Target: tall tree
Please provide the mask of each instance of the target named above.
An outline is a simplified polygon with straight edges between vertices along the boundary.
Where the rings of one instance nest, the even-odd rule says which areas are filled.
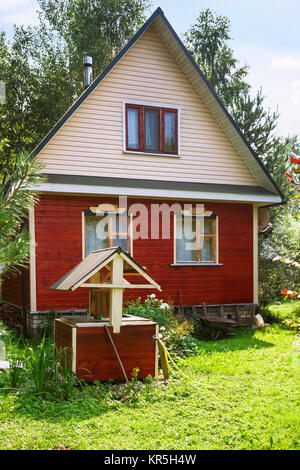
[[[93,56],[95,75],[100,73],[112,58],[131,37],[143,22],[145,10],[148,6],[148,0],[83,0],[76,2],[69,0],[39,0],[41,9],[39,26],[35,27],[15,27],[13,40],[9,44],[4,34],[0,34],[0,79],[6,83],[6,103],[0,106],[0,140],[9,139],[10,149],[5,148],[1,155],[0,174],[13,172],[16,162],[15,156],[22,150],[31,151],[47,133],[83,91],[83,56],[88,55]]]
[[[251,86],[246,80],[248,73],[248,65],[241,66],[239,62],[234,56],[233,50],[229,47],[230,35],[230,22],[227,17],[216,14],[209,9],[201,11],[195,22],[185,34],[184,39],[186,45],[213,88],[217,93],[236,121],[242,131],[248,139],[256,153],[261,156],[267,153],[276,143],[274,133],[279,115],[264,108],[264,97],[260,89],[252,99],[251,94]]]
[[[145,19],[145,11],[149,5],[149,0],[83,0],[75,2],[71,0],[38,0],[41,10],[41,24],[52,29],[62,38],[68,51],[69,67],[80,89],[82,89],[82,61],[84,56],[89,55],[93,57],[93,63],[95,74],[99,74],[103,69],[121,49],[143,23]]]

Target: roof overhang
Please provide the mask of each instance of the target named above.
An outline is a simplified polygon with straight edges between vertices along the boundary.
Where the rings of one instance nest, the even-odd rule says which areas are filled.
[[[219,184],[176,182],[172,181],[100,177],[73,175],[69,175],[47,174],[47,182],[41,184],[35,187],[38,191],[71,194],[84,194],[121,196],[136,197],[182,199],[227,201],[242,202],[252,202],[274,204],[281,203],[281,196],[260,186],[246,186]]]

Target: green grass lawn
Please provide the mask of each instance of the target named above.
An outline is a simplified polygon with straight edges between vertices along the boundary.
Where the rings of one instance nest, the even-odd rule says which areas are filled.
[[[19,391],[0,392],[0,449],[47,449],[58,448],[62,444],[73,449],[141,449],[154,450],[165,449],[172,450],[215,449],[299,449],[299,355],[300,345],[293,332],[276,324],[263,330],[239,330],[234,337],[214,342],[199,341],[198,355],[178,361],[178,364],[190,380],[176,374],[172,375],[168,383],[153,381],[144,382],[134,381],[128,387],[118,384],[98,384],[76,389],[70,401],[60,401],[51,396],[44,400],[28,392],[28,386]]]

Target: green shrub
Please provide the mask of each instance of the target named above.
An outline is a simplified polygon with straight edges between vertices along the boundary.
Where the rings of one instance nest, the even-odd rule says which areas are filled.
[[[74,387],[77,385],[83,386],[80,380],[77,376],[72,369],[72,360],[68,356],[66,348],[62,349],[55,348],[54,374],[54,381],[59,387],[62,391],[63,397],[65,400],[69,400],[71,398]],[[72,352],[71,355],[72,358]]]
[[[290,259],[299,262],[300,244],[300,224],[299,219],[294,214],[287,212],[292,209],[288,205],[287,208],[278,213],[276,217],[273,214],[272,221],[273,229],[271,235],[266,238],[262,237],[259,238],[259,301],[261,305],[266,305],[283,298],[280,290],[288,288],[299,292],[300,287],[299,270],[292,265],[272,260],[278,255],[285,259]]]
[[[285,327],[292,330],[296,332],[300,332],[300,323],[292,320],[285,320],[282,322]]]
[[[172,313],[172,309],[170,305],[156,298],[155,294],[149,294],[143,304],[140,297],[137,300],[129,302],[124,310],[124,313],[127,314],[148,318],[158,323],[160,327],[164,327],[170,329],[178,327],[178,322]]]
[[[172,307],[163,301],[156,298],[155,294],[150,294],[143,303],[140,298],[134,301],[128,302],[127,306],[124,310],[124,314],[128,314],[148,318],[157,323],[158,323],[160,335],[168,350],[173,355],[182,357],[195,354],[197,350],[197,343],[195,339],[192,335],[193,331],[193,323],[186,321],[180,324],[173,314]]]
[[[265,322],[270,323],[281,323],[286,320],[291,320],[299,322],[300,316],[300,302],[296,300],[287,301],[279,302],[271,304],[267,306],[260,306],[260,312]]]

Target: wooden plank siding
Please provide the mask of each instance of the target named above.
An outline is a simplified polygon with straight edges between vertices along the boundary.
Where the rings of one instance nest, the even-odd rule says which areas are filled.
[[[88,381],[99,380],[123,380],[123,375],[121,369],[107,335],[104,327],[97,328],[89,327],[77,328],[76,370],[78,376]],[[156,359],[155,348],[155,341],[153,337],[156,333],[156,325],[152,324],[146,325],[130,325],[122,326],[119,334],[113,334],[112,327],[108,328],[112,337],[128,378],[132,378],[133,369],[139,368],[138,378],[144,378],[150,375],[155,376],[156,369],[155,364]]]
[[[18,273],[8,273],[3,277],[2,286],[2,300],[12,305],[22,308],[23,304],[22,287],[22,274]],[[29,271],[27,268],[26,273],[26,290],[27,308],[30,309],[30,301],[29,278]]]
[[[45,164],[44,173],[50,173],[163,180],[200,182],[258,186],[258,183],[226,135],[155,31],[154,27],[150,27],[112,70],[99,86],[93,91],[38,155],[38,159]],[[180,107],[180,120],[181,154],[180,158],[129,153],[123,153],[123,100],[131,100]]]
[[[176,305],[180,303],[178,291],[181,290],[183,304],[188,305],[205,303],[210,304],[237,303],[251,303],[253,299],[253,204],[206,202],[205,209],[213,212],[218,216],[219,234],[218,240],[219,248],[219,262],[222,266],[171,266],[174,260],[173,219],[170,227],[171,239],[163,239],[161,226],[159,239],[134,240],[133,245],[134,258],[142,265],[147,267],[147,272],[162,288],[162,292],[155,291],[157,296]],[[82,211],[104,202],[115,204],[119,201],[115,198],[109,198],[86,196],[51,195],[43,194],[35,210],[36,224],[36,237],[37,311],[50,310],[84,309],[88,307],[88,289],[80,288],[73,292],[66,291],[50,290],[51,286],[82,260]],[[140,297],[144,298],[154,290],[129,289],[124,292],[124,301]],[[136,199],[130,198],[128,202],[128,207],[133,203],[144,203],[150,209],[150,203],[165,203],[172,205],[175,201]],[[150,210],[149,211],[149,233],[151,229]],[[181,201],[182,207],[185,201]]]

